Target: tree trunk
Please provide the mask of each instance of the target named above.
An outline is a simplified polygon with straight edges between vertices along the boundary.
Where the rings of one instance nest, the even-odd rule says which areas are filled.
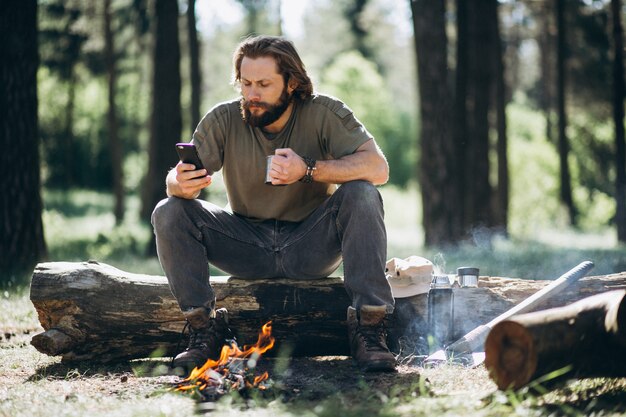
[[[456,197],[458,193],[456,178],[458,177],[450,119],[452,107],[450,90],[448,86],[447,41],[445,30],[445,2],[441,0],[434,1],[426,0],[412,0],[411,4],[417,60],[421,119],[419,177],[422,197],[423,213],[423,222],[426,246],[457,243],[463,235],[458,214]]]
[[[38,265],[32,278],[30,297],[45,332],[34,337],[32,343],[42,352],[51,355],[61,355],[64,361],[88,360],[111,361],[147,357],[152,354],[164,356],[174,354],[185,321],[164,277],[130,274],[104,264],[52,262]],[[261,325],[271,319],[278,345],[274,352],[281,353],[281,346],[291,349],[293,355],[343,355],[349,352],[346,331],[346,310],[350,302],[341,277],[316,280],[280,279],[246,280],[223,277],[211,277],[217,297],[217,307],[226,307],[229,311],[230,325],[236,333],[240,344],[254,341]],[[454,288],[455,322],[452,336],[456,340],[480,325],[487,323],[524,299],[548,285],[551,281],[525,280],[482,276],[478,288]],[[396,307],[391,320],[389,344],[393,350],[405,354],[427,354],[427,294],[396,300]],[[536,308],[560,306],[583,297],[626,284],[626,273],[617,275],[583,278]],[[420,345],[425,345],[425,350],[419,351]]]
[[[619,290],[600,294],[581,300],[568,306],[518,315],[495,325],[489,334],[485,343],[485,364],[494,380],[500,389],[518,389],[532,381],[556,371],[562,374],[557,377],[548,377],[547,383],[552,383],[573,377],[626,377],[626,358],[623,353],[626,346],[626,291]]]
[[[0,123],[0,196],[0,286],[13,283],[26,277],[38,261],[44,257],[46,252],[42,221],[42,205],[40,190],[37,81],[38,55],[37,28],[37,2],[33,0],[26,1],[3,1],[0,6],[0,38],[3,42],[0,51]]]
[[[556,7],[557,35],[557,97],[558,119],[558,149],[560,165],[560,199],[567,209],[569,217],[569,223],[574,226],[577,222],[577,211],[573,202],[571,180],[568,159],[570,147],[566,132],[567,122],[566,104],[565,99],[566,77],[565,67],[566,65],[566,37],[565,12],[565,0],[557,0]]]
[[[541,28],[538,38],[540,58],[540,90],[539,103],[542,110],[544,112],[546,124],[545,130],[547,142],[555,143],[553,130],[553,126],[555,94],[555,46],[554,4],[551,2],[542,2],[538,3],[531,3],[534,9],[534,15],[538,22]]]
[[[148,173],[144,180],[142,202],[142,218],[149,221],[151,213],[157,203],[166,196],[165,192],[164,181],[167,172],[177,164],[177,158],[174,146],[179,141],[182,127],[180,94],[181,88],[180,65],[180,55],[178,29],[178,5],[176,0],[156,0],[155,5],[156,12],[154,56],[153,63],[153,93],[149,151],[149,164]],[[154,253],[154,245],[151,245],[150,253]]]
[[[115,102],[117,73],[116,66],[114,39],[111,23],[112,16],[111,9],[111,0],[104,0],[104,7],[105,60],[108,79],[108,109],[107,122],[113,181],[113,192],[115,201],[114,212],[116,224],[121,224],[124,217],[124,195],[123,164],[122,147],[118,133],[118,121]]]
[[[200,120],[200,112],[202,85],[201,79],[200,60],[200,51],[197,31],[196,27],[195,0],[188,0],[187,11],[186,15],[187,19],[187,27],[189,48],[190,64],[191,107],[191,132],[194,132]]]
[[[351,33],[354,39],[354,48],[362,54],[366,59],[371,59],[373,54],[367,44],[366,40],[368,32],[363,26],[363,13],[368,4],[369,0],[355,0],[346,4],[344,11],[344,15],[349,25]]]
[[[492,72],[492,66],[484,63],[492,61],[493,41],[488,24],[484,20],[489,14],[490,3],[496,0],[488,1],[468,2],[466,6],[467,10],[468,34],[467,44],[468,52],[468,68],[466,109],[467,115],[467,139],[468,143],[464,166],[466,183],[465,192],[465,224],[466,232],[476,236],[474,232],[484,230],[493,225],[493,216],[491,208],[491,186],[489,182],[490,163],[489,158],[489,102]]]
[[[494,224],[498,232],[507,235],[508,223],[509,185],[508,160],[508,146],[506,112],[506,89],[504,73],[504,68],[498,9],[498,1],[489,2],[490,18],[493,41],[494,77],[495,88],[494,89],[497,142],[496,148],[497,152],[497,185],[494,215]]]
[[[62,136],[60,140],[62,144],[62,156],[64,164],[63,170],[64,178],[64,183],[68,188],[77,184],[81,169],[80,165],[76,163],[78,158],[79,152],[74,139],[74,116],[77,78],[75,62],[68,63],[67,92],[67,100],[65,108],[65,116]]]
[[[615,217],[618,241],[626,244],[626,149],[624,125],[624,88],[623,41],[623,33],[621,21],[622,15],[621,0],[611,0],[613,24],[613,46],[614,50],[613,61],[613,113],[615,129],[616,171],[616,213]]]
[[[467,101],[468,66],[468,36],[467,3],[465,0],[456,0],[456,27],[457,31],[456,56],[454,107],[453,117],[455,121],[453,129],[454,133],[455,162],[458,167],[463,167],[466,161],[468,148]],[[466,211],[465,207],[466,193],[466,184],[468,180],[464,174],[463,168],[458,168],[455,173],[455,180],[457,192],[455,206],[459,220],[459,226],[462,232],[466,231],[465,225]]]

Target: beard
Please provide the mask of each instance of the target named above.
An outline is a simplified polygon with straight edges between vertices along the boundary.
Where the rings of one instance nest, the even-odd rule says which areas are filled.
[[[244,121],[251,126],[262,128],[271,124],[278,120],[286,110],[294,97],[287,92],[287,88],[285,86],[278,100],[274,105],[266,102],[255,102],[251,103],[243,98],[240,101],[241,114]],[[250,110],[251,105],[264,109],[265,111],[257,115],[253,115]]]

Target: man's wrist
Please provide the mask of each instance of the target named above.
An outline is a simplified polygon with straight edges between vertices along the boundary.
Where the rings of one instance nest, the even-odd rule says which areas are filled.
[[[302,158],[304,161],[306,165],[306,169],[305,174],[299,181],[305,183],[309,183],[313,182],[314,178],[313,177],[316,170],[316,160],[312,158],[304,156]]]

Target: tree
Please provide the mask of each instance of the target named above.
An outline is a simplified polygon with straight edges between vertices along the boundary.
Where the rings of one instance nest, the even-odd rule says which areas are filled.
[[[468,37],[467,4],[466,0],[456,0],[456,34],[457,32],[455,83],[453,116],[454,120],[453,132],[454,136],[455,158],[454,163],[463,168],[467,155],[467,137],[468,133],[466,104],[468,76]],[[461,223],[460,227],[465,228],[464,221],[465,217],[466,181],[465,175],[457,173],[455,180],[457,185],[458,192],[456,209]]]
[[[540,63],[539,98],[538,96],[539,107],[544,111],[546,122],[546,137],[548,141],[554,143],[553,124],[553,118],[555,98],[555,71],[556,67],[555,62],[555,51],[556,39],[554,19],[556,15],[554,11],[554,4],[551,2],[537,2],[530,5],[537,7],[535,14],[541,28],[538,35],[538,40],[540,56]]]
[[[362,18],[364,11],[368,4],[369,0],[348,0],[346,4],[343,7],[343,13],[349,24],[350,31],[354,39],[354,48],[360,52],[366,59],[372,59],[373,55],[370,47],[368,46],[367,41],[368,30],[364,27]]]
[[[0,50],[0,109],[0,144],[2,148],[0,155],[0,251],[0,284],[7,284],[19,280],[31,272],[35,264],[45,256],[46,251],[42,221],[42,204],[40,192],[37,80],[36,76],[39,62],[37,32],[37,0],[19,1],[2,1],[0,8],[0,37],[3,41]]]
[[[570,225],[576,225],[577,210],[574,204],[572,194],[571,177],[568,160],[570,149],[569,141],[566,133],[567,121],[567,117],[565,97],[566,81],[566,74],[565,70],[566,64],[566,36],[565,13],[565,0],[557,0],[556,5],[557,39],[557,94],[558,128],[558,147],[560,170],[560,197],[561,201],[566,207],[568,211]]]
[[[105,48],[104,49],[106,71],[108,78],[108,104],[107,123],[112,170],[113,184],[113,193],[115,198],[114,213],[117,225],[121,223],[124,217],[124,189],[123,170],[122,147],[118,133],[118,121],[115,102],[117,75],[114,38],[112,27],[112,23],[111,0],[105,0],[103,13],[104,21]]]
[[[507,150],[508,146],[506,112],[506,89],[504,73],[503,55],[498,14],[498,1],[493,1],[488,3],[489,9],[489,16],[491,35],[493,38],[493,68],[495,88],[493,88],[497,138],[497,143],[496,147],[497,155],[497,185],[495,202],[494,207],[494,226],[506,235],[508,223],[509,185],[508,160],[508,154]]]
[[[243,6],[246,11],[246,35],[254,35],[259,33],[259,27],[260,15],[267,6],[268,0],[236,0]]]
[[[616,213],[615,218],[617,229],[618,240],[623,243],[626,243],[626,150],[624,126],[624,86],[623,43],[623,33],[621,21],[622,13],[621,0],[612,0],[611,4],[613,24],[613,80],[613,115],[615,128],[616,192]]]
[[[201,91],[202,85],[201,81],[200,60],[200,51],[196,26],[195,4],[195,0],[188,0],[186,16],[190,63],[190,71],[191,105],[190,109],[191,121],[191,131],[194,131],[200,120]]]
[[[422,196],[424,233],[426,245],[440,245],[458,242],[462,236],[462,231],[457,204],[458,189],[456,180],[458,167],[455,161],[454,145],[449,116],[452,108],[450,90],[448,85],[447,48],[447,38],[445,30],[445,0],[411,0],[412,21],[414,29],[419,81],[420,111],[421,116],[419,178]]]
[[[87,41],[89,37],[80,21],[83,16],[82,6],[79,2],[55,0],[43,3],[41,9],[41,26],[39,33],[42,48],[41,63],[52,70],[66,84],[67,92],[67,98],[63,118],[62,127],[44,142],[50,174],[49,181],[54,184],[66,186],[76,185],[80,178],[80,169],[76,161],[81,159],[74,133],[74,128],[76,89],[79,79],[77,72],[77,66],[83,55],[83,46]]]
[[[148,221],[152,211],[158,201],[165,197],[164,179],[169,169],[178,162],[174,148],[175,143],[179,141],[182,127],[180,94],[181,90],[179,38],[178,34],[178,7],[177,0],[155,0],[155,34],[153,68],[152,103],[152,110],[150,126],[149,161],[148,173],[144,180],[142,202],[142,217]]]
[[[485,63],[485,55],[487,63],[492,63],[493,39],[489,24],[484,21],[485,17],[489,15],[489,3],[497,0],[468,2],[466,6],[467,14],[467,62],[467,95],[465,99],[467,134],[465,139],[467,144],[462,166],[465,170],[463,174],[465,181],[465,215],[464,220],[466,232],[473,233],[476,228],[482,229],[493,225],[493,214],[491,208],[491,200],[492,192],[489,180],[490,165],[489,158],[489,112],[491,80],[493,76],[493,66]]]

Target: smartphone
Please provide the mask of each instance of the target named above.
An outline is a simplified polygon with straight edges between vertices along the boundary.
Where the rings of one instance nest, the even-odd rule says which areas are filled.
[[[190,143],[177,143],[176,148],[180,161],[190,164],[194,165],[196,170],[204,169],[203,165],[198,155],[197,150],[194,144]]]

